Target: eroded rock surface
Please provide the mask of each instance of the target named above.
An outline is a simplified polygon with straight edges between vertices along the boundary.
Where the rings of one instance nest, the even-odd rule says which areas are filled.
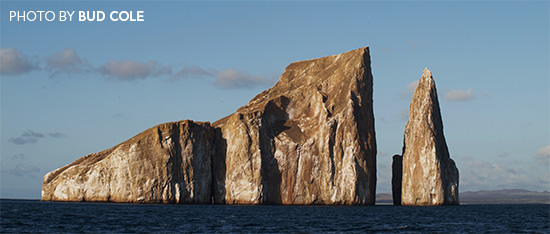
[[[369,51],[367,47],[337,55],[293,63],[288,66],[275,86],[258,95],[235,113],[214,123],[213,127],[220,128],[223,135],[223,154],[218,154],[214,160],[215,182],[214,194],[216,202],[234,204],[374,204],[376,179],[376,148],[374,124],[372,92],[373,79],[371,73]]]
[[[371,73],[369,51],[367,47],[337,55],[290,64],[275,86],[258,95],[235,113],[212,124],[185,121],[163,124],[145,131],[125,142],[108,150],[83,157],[68,165],[49,173],[44,177],[42,199],[50,201],[102,201],[125,202],[204,203],[239,204],[366,204],[373,205],[375,201],[376,171],[376,147],[372,96],[373,81]]]
[[[408,122],[405,128],[404,141],[402,191],[402,205],[417,205],[421,206],[436,205],[455,205],[459,204],[458,192],[459,178],[458,170],[454,162],[450,157],[443,131],[443,126],[435,83],[431,73],[426,67],[416,89],[410,105],[409,118]]]
[[[49,201],[81,201],[167,203],[211,203],[211,159],[214,152],[214,138],[215,130],[209,124],[185,120],[183,121],[162,124],[147,130],[128,140],[110,149],[85,156],[70,164],[47,174],[44,178],[42,192],[42,200]]]

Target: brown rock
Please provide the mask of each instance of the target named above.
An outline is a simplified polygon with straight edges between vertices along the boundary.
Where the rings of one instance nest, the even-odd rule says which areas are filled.
[[[426,67],[418,84],[411,102],[408,122],[405,128],[405,133],[403,161],[402,205],[459,205],[458,192],[459,174],[454,161],[450,158],[447,146],[443,132],[443,125],[439,107],[437,93],[434,81],[430,71]]]
[[[223,142],[214,160],[214,196],[217,203],[239,204],[374,204],[376,179],[376,148],[374,124],[370,59],[368,47],[337,55],[290,64],[273,88],[267,90],[258,95],[235,113],[214,123],[213,127],[220,128],[224,136],[217,142]]]
[[[128,140],[110,149],[85,156],[68,165],[47,174],[44,178],[42,192],[42,200],[49,201],[82,201],[164,203],[211,203],[211,159],[214,152],[214,130],[209,124],[185,120],[183,121],[162,124],[147,130]]]
[[[402,178],[403,170],[402,165],[403,157],[397,154],[393,156],[392,169],[392,190],[393,204],[396,205],[401,205],[402,185]]]
[[[145,131],[125,142],[108,150],[86,156],[64,167],[49,173],[44,177],[42,199],[49,201],[99,201],[132,202],[210,203],[213,199],[215,203],[230,204],[366,204],[373,205],[375,201],[376,169],[376,144],[375,139],[370,61],[368,47],[341,54],[290,64],[274,87],[261,93],[235,113],[212,124],[187,121],[163,124]]]

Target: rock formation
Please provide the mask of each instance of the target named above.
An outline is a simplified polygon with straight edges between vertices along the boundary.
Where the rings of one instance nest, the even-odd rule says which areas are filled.
[[[290,64],[273,88],[264,91],[234,113],[212,124],[187,121],[163,124],[148,130],[121,144],[103,152],[89,155],[46,175],[43,182],[42,200],[70,201],[156,202],[201,203],[246,204],[374,204],[376,180],[376,148],[372,93],[373,80],[371,72],[369,51],[367,47],[337,55]]]
[[[225,154],[215,157],[214,171],[226,171],[215,176],[216,181],[214,194],[216,202],[234,204],[374,204],[376,179],[376,148],[374,124],[370,59],[368,47],[341,54],[290,64],[274,87],[259,94],[235,113],[214,123],[213,126],[221,129],[226,146]]]
[[[430,71],[426,67],[416,89],[410,105],[409,118],[405,128],[404,139],[402,195],[402,205],[417,205],[421,206],[438,205],[458,205],[459,201],[458,196],[459,173],[454,161],[450,158],[447,146],[443,132],[443,126],[435,84]]]
[[[46,174],[43,181],[42,200],[53,201],[81,201],[167,203],[211,203],[211,159],[214,154],[214,148],[215,130],[207,123],[202,123],[184,120],[179,122],[165,123],[149,129],[126,141],[110,149],[85,156],[68,165]]]
[[[392,190],[393,204],[396,205],[401,205],[402,185],[402,173],[403,175],[402,161],[403,159],[401,155],[395,155],[393,156],[392,169]]]

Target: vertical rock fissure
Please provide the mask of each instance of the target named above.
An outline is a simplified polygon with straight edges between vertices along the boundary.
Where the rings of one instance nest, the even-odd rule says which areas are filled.
[[[186,182],[184,186],[187,187],[187,183],[184,179],[181,172],[183,168],[182,149],[180,139],[180,133],[181,135],[180,126],[175,122],[171,127],[169,131],[169,136],[171,143],[169,159],[167,163],[167,168],[170,169],[166,171],[166,176],[167,180],[165,186],[172,187],[173,183],[179,183]],[[181,198],[176,198],[173,196],[174,192],[173,191],[170,197],[172,198],[168,201],[164,201],[162,202],[176,203],[176,200],[181,200]]]

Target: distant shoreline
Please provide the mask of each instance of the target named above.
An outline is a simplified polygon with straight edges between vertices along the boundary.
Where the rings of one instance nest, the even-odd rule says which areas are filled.
[[[496,205],[501,204],[550,204],[550,192],[547,191],[541,192],[519,189],[504,189],[500,190],[492,190],[470,191],[460,193],[459,197],[460,201],[460,205],[471,205],[494,204]],[[379,205],[383,206],[388,205],[393,205],[393,202],[391,193],[377,193],[375,205]],[[0,200],[23,201],[40,201],[41,199],[8,198],[0,198]]]
[[[501,190],[487,190],[475,191],[461,192],[459,195],[460,204],[463,205],[486,204],[550,204],[550,191],[541,192],[519,189],[503,189]],[[392,203],[392,198],[391,193],[378,193],[376,199],[376,204],[385,203]]]

